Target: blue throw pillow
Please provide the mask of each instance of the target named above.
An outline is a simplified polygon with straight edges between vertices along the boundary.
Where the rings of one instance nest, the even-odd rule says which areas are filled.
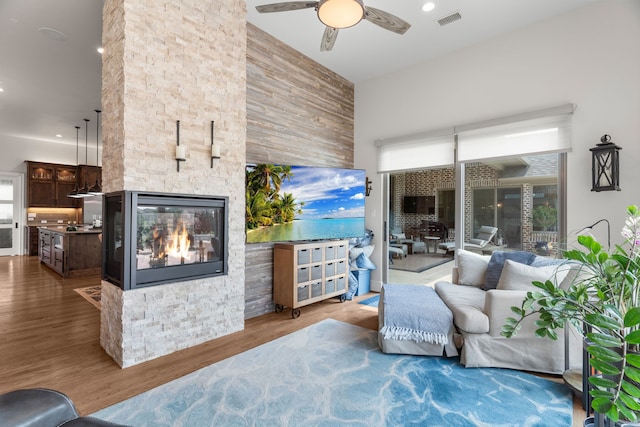
[[[377,268],[376,267],[367,256],[363,253],[361,253],[356,259],[356,266],[359,268],[371,270],[375,270]]]
[[[492,253],[492,255],[489,261],[486,272],[484,285],[482,289],[487,290],[494,289],[497,287],[504,264],[507,259],[523,264],[530,265],[535,260],[536,256],[534,253],[522,251],[509,252],[497,251]]]

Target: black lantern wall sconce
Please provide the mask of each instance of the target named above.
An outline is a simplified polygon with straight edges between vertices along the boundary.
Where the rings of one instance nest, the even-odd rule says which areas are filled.
[[[621,190],[619,184],[619,153],[622,148],[612,143],[610,135],[604,135],[600,138],[601,142],[589,150],[592,152],[592,190],[597,192],[604,191]]]
[[[372,181],[369,180],[368,176],[366,177],[365,188],[365,194],[367,197],[370,196],[370,193],[372,189]]]

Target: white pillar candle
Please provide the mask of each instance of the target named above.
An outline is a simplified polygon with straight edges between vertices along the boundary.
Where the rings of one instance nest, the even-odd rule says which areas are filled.
[[[214,158],[220,158],[220,147],[216,145],[212,145],[211,148],[211,156]]]
[[[177,147],[176,145],[176,160],[185,160],[186,158],[186,148],[187,147],[178,145]]]

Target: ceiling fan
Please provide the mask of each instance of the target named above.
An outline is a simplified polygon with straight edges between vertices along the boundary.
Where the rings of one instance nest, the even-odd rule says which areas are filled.
[[[321,51],[330,51],[335,43],[339,29],[352,27],[364,19],[385,29],[402,35],[412,26],[407,22],[389,13],[376,8],[365,6],[362,0],[320,0],[318,1],[297,1],[276,3],[257,6],[256,8],[259,13],[279,12],[311,8],[316,10],[319,20],[326,26],[321,43]]]

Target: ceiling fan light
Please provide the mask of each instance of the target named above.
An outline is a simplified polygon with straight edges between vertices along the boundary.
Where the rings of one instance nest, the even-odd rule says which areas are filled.
[[[321,22],[330,27],[338,29],[346,28],[354,26],[363,19],[365,11],[362,0],[320,0],[318,4],[317,14]]]

